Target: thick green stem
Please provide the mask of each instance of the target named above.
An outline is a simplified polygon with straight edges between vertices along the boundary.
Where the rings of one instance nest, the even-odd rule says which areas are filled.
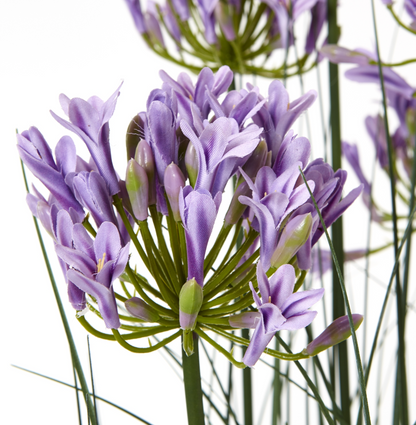
[[[251,368],[246,368],[242,370],[243,376],[243,389],[244,411],[244,425],[253,425],[253,415],[252,408],[253,404],[252,395],[252,377]],[[248,340],[250,336],[249,333],[249,329],[242,329],[242,337]],[[242,349],[244,355],[247,347],[243,346]]]
[[[340,113],[340,96],[339,91],[338,68],[337,64],[329,63],[330,115],[332,150],[332,165],[335,171],[341,167],[341,136]],[[349,423],[351,422],[350,411],[349,373],[347,347],[345,341],[334,348],[334,355],[333,364],[336,365],[336,372],[338,372],[340,387],[341,406],[344,418]],[[342,218],[340,217],[332,226],[332,238],[336,257],[338,260],[341,274],[343,275],[344,252],[343,247],[343,235]],[[337,0],[328,0],[328,43],[335,44],[338,42],[339,34],[339,30],[337,22]],[[333,272],[333,320],[345,314],[345,308],[338,274]],[[335,388],[335,372],[331,379]]]
[[[194,345],[194,353],[188,357],[182,349],[182,359],[183,375],[185,394],[188,419],[188,425],[204,425],[203,393],[202,392],[199,359],[198,338],[195,334]]]

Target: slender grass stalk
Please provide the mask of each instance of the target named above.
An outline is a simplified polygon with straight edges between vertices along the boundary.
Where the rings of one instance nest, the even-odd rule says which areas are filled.
[[[116,404],[102,397],[95,395],[95,398],[125,413],[134,418],[147,425],[152,425],[151,423]],[[35,375],[52,381],[71,388],[76,389],[74,390],[78,392],[83,390],[78,387],[51,377],[38,373],[22,367],[15,365],[11,365],[16,368]]]
[[[341,134],[340,101],[338,71],[338,65],[330,62],[329,67],[330,112],[331,141],[332,151],[332,165],[335,171],[341,168]],[[333,348],[333,365],[337,367],[331,377],[333,385],[335,389],[335,373],[338,375],[341,401],[341,406],[345,420],[349,423],[351,422],[350,405],[349,372],[347,346],[345,341]],[[344,251],[343,246],[343,227],[342,216],[332,226],[332,238],[334,246],[335,254],[339,262],[340,272],[343,276]],[[327,0],[328,14],[328,43],[334,44],[338,43],[339,31],[337,20],[337,0]],[[345,310],[342,291],[339,279],[337,273],[333,273],[333,283],[332,287],[333,295],[333,320],[341,316],[345,315]]]
[[[304,175],[300,168],[300,172],[303,180],[308,190],[317,212],[331,251],[336,271],[337,272],[344,302],[349,321],[351,332],[351,336],[353,343],[360,388],[361,394],[361,398],[364,408],[364,414],[366,425],[371,424],[366,388],[363,369],[359,350],[357,337],[353,323],[351,309],[343,277],[332,241],[329,236],[327,228],[312,192],[311,191]]]
[[[54,294],[64,328],[70,351],[73,367],[76,371],[82,390],[88,413],[88,416],[91,421],[92,425],[98,425],[92,400],[91,399],[87,383],[77,351],[76,347],[70,328],[60,296],[46,250],[41,233],[37,219],[33,217],[35,227],[42,253]],[[21,160],[21,164],[24,182],[27,193],[29,193],[29,189],[23,162]]]
[[[405,335],[404,331],[405,323],[405,315],[403,307],[403,292],[400,280],[399,268],[396,274],[396,294],[397,316],[398,346],[398,368],[397,370],[398,376],[396,381],[398,385],[396,388],[397,399],[400,402],[394,406],[400,407],[400,417],[404,425],[409,425],[408,410],[408,401],[407,386],[405,350]],[[389,169],[392,211],[393,236],[394,244],[394,255],[397,259],[398,247],[399,243],[398,238],[397,215],[396,210],[396,193],[393,156],[393,148],[390,136],[389,126],[387,114],[387,105],[384,84],[384,78],[381,63],[377,27],[375,13],[374,0],[371,1],[372,9],[373,25],[376,44],[376,49],[378,61],[378,66],[384,114],[384,122],[387,144],[389,163]]]

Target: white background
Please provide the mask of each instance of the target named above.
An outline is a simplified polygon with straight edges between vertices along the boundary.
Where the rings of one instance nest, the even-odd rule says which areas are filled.
[[[162,68],[175,78],[182,69],[160,59],[148,49],[137,34],[123,0],[16,0],[0,2],[0,126],[2,149],[0,157],[1,190],[1,297],[0,322],[2,326],[0,352],[0,423],[9,424],[39,423],[46,424],[75,424],[77,420],[74,394],[70,389],[11,367],[11,363],[68,382],[73,382],[68,349],[60,319],[36,237],[31,215],[25,203],[25,192],[15,142],[15,130],[22,131],[35,124],[52,146],[66,133],[49,114],[50,109],[60,114],[58,95],[63,92],[70,97],[87,98],[94,94],[106,100],[124,80],[114,117],[110,122],[113,153],[117,171],[123,176],[125,130],[130,120],[136,113],[144,109],[149,90],[161,86],[157,71]],[[129,354],[113,343],[90,338],[96,390],[99,395],[135,412],[154,424],[184,424],[186,419],[182,384],[159,353],[140,355]],[[379,111],[379,95],[374,87],[342,80],[342,139],[358,143],[364,155],[363,164],[371,164],[373,155],[363,122],[365,116]],[[374,49],[370,1],[351,0],[340,2],[339,20],[342,27],[341,45],[351,48],[362,47]],[[399,30],[393,57],[388,56],[395,25],[377,1],[382,58],[396,61],[415,56],[415,39]],[[346,221],[346,243],[349,248],[363,247],[366,241],[367,214],[360,201],[351,210]],[[360,313],[363,275],[352,265],[347,271],[353,311]],[[73,333],[87,370],[87,349],[85,332],[78,324],[70,307],[66,305]],[[373,272],[386,284],[392,267],[392,253],[373,257]],[[311,109],[312,137],[314,156],[322,155],[319,110],[317,102]],[[101,424],[137,423],[126,415],[100,403]],[[379,312],[382,287],[373,282],[375,289],[371,299],[372,313]],[[390,240],[390,234],[374,230],[373,235],[374,247]],[[327,114],[326,81],[327,63],[321,65],[321,76],[324,89],[322,100]],[[389,209],[388,187],[380,182],[378,196]],[[316,72],[311,72],[305,80],[305,89],[317,88]],[[290,81],[289,91],[293,100],[300,94],[299,81]],[[399,71],[412,85],[412,66]],[[64,284],[51,249],[57,280],[62,290]],[[415,368],[409,363],[409,383],[414,388]],[[357,182],[352,176],[347,185],[347,191],[356,186]],[[355,365],[351,362],[353,373],[350,381],[356,386]],[[408,329],[416,322],[411,310]],[[370,331],[374,329],[372,318],[366,317]],[[382,423],[390,423],[392,414],[388,412]],[[415,299],[415,289],[410,287],[410,302]],[[306,135],[306,126],[302,125],[298,133]],[[416,411],[414,407],[409,418],[414,422]],[[265,95],[268,82],[260,82]],[[256,406],[256,418],[262,405],[259,401]],[[386,390],[387,398],[393,395]]]

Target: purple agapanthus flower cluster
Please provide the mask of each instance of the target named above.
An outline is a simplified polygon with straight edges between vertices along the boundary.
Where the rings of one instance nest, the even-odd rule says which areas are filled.
[[[225,64],[235,71],[259,75],[279,77],[283,75],[283,62],[281,69],[276,69],[275,63],[270,67],[259,67],[255,60],[261,57],[267,60],[274,51],[288,49],[295,44],[294,27],[300,19],[304,25],[306,14],[308,29],[302,43],[303,58],[296,65],[302,68],[308,56],[315,52],[318,45],[322,43],[320,36],[327,17],[327,6],[325,0],[262,0],[249,5],[239,0],[226,1],[212,0],[203,0],[191,1],[181,0],[165,1],[161,3],[150,1],[145,5],[139,0],[125,0],[137,30],[151,48],[164,57],[188,67],[193,70],[198,69],[194,62],[196,58],[204,66],[208,65],[216,69]],[[169,52],[166,39],[172,40],[180,56],[175,51]],[[194,61],[187,61],[186,56],[189,53]],[[235,51],[239,45],[241,51]],[[267,46],[259,49],[258,45]]]
[[[292,102],[283,84],[276,80],[270,84],[267,98],[260,96],[258,88],[249,85],[242,90],[230,90],[234,74],[226,65],[215,73],[209,68],[202,69],[195,83],[183,72],[176,80],[161,70],[162,88],[151,91],[145,110],[134,117],[127,133],[128,162],[124,181],[113,167],[110,148],[109,121],[114,111],[119,89],[105,102],[96,97],[85,100],[60,95],[61,103],[66,119],[52,111],[52,116],[66,129],[75,134],[85,143],[91,156],[87,161],[77,156],[74,142],[70,136],[63,136],[57,144],[54,155],[39,130],[34,127],[18,135],[18,150],[24,163],[50,192],[46,198],[37,189],[27,198],[31,210],[54,239],[56,251],[67,283],[69,300],[77,312],[88,308],[100,316],[118,341],[181,329],[184,333],[184,349],[188,355],[192,353],[192,331],[206,339],[205,329],[223,332],[239,325],[236,316],[255,302],[258,311],[247,326],[256,328],[243,362],[250,366],[254,365],[274,334],[281,329],[295,330],[307,326],[316,314],[308,308],[324,295],[322,290],[294,292],[296,282],[312,265],[312,249],[324,231],[310,194],[311,190],[326,227],[330,226],[360,194],[361,186],[342,198],[347,173],[342,170],[335,171],[320,158],[309,163],[310,145],[306,138],[297,136],[290,126],[315,101],[316,93],[312,90]],[[213,232],[221,204],[229,201],[225,191],[234,176],[236,184],[219,235]],[[155,281],[149,282],[128,260],[132,245]],[[236,247],[234,237],[226,255],[221,259],[220,253],[233,229],[237,236],[241,228],[246,229],[242,245]],[[78,320],[89,329],[93,329],[84,315]],[[167,343],[181,334],[177,332],[163,341]],[[120,335],[118,329],[130,330],[131,334]],[[124,340],[123,346],[132,347]]]
[[[406,183],[411,181],[415,133],[414,119],[416,112],[416,101],[415,97],[416,89],[411,86],[395,71],[388,67],[382,66],[384,89],[388,107],[395,112],[398,123],[397,127],[390,131],[389,137],[392,149],[393,170],[395,174],[393,178],[398,182],[402,181],[406,190]],[[375,64],[377,60],[376,55],[363,49],[354,51],[335,46],[325,46],[321,52],[332,61],[338,63],[353,63],[357,66],[346,71],[345,75],[348,79],[360,83],[371,83],[380,87],[379,67]],[[372,186],[360,161],[358,145],[343,141],[343,154],[351,166],[359,180],[363,185],[363,200],[365,204],[371,211],[371,219],[379,223],[390,219],[390,215],[382,210],[372,197]],[[376,160],[381,169],[389,174],[388,137],[387,139],[384,117],[380,114],[365,117],[365,125],[369,136],[374,146]]]

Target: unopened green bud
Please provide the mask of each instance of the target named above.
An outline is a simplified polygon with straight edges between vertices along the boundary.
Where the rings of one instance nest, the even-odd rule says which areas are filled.
[[[290,220],[285,227],[281,236],[278,244],[271,258],[271,265],[276,268],[278,268],[284,264],[288,264],[291,259],[306,242],[309,237],[312,227],[312,217],[310,213],[306,214],[300,215]]]
[[[133,158],[128,163],[126,174],[126,188],[131,204],[134,215],[140,221],[146,220],[148,216],[148,180],[146,172]]]
[[[203,291],[202,287],[201,287],[194,278],[185,283],[182,288],[179,295],[180,323],[181,328],[185,330],[193,330],[195,327],[196,319],[202,305],[203,299]]]

